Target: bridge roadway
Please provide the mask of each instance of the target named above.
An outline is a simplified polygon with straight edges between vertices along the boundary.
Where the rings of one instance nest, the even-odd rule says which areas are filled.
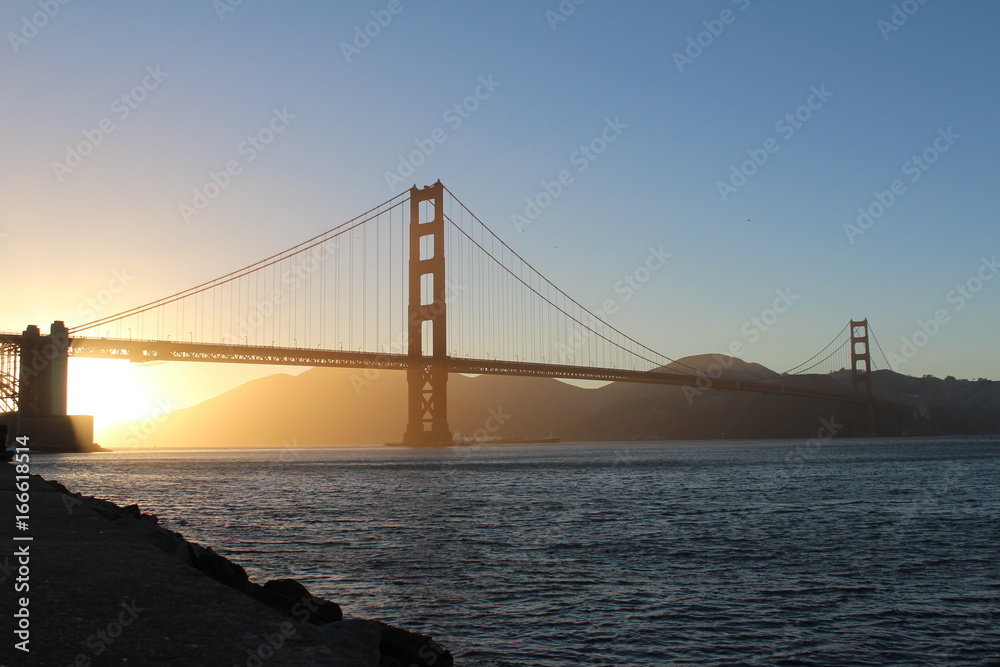
[[[136,363],[159,361],[187,361],[385,369],[390,370],[405,370],[415,363],[410,356],[403,354],[336,350],[150,340],[137,340],[110,338],[70,337],[70,357],[126,359]],[[803,387],[790,386],[772,381],[718,378],[657,371],[581,367],[573,365],[445,357],[439,360],[422,356],[419,363],[427,365],[444,364],[451,373],[503,375],[640,383],[744,391],[831,400],[857,404],[870,404],[868,398],[845,387],[843,392],[829,392]]]

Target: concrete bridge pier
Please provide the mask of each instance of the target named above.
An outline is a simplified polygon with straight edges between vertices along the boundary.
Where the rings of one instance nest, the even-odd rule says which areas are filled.
[[[51,323],[49,334],[43,335],[37,325],[29,325],[21,335],[18,368],[17,412],[0,414],[0,422],[8,427],[8,445],[15,437],[27,436],[32,449],[44,451],[88,451],[93,449],[93,416],[67,414],[68,392],[68,367],[69,331],[62,320]]]

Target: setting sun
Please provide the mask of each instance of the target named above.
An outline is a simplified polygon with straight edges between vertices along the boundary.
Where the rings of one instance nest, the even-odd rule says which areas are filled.
[[[68,410],[71,414],[94,415],[95,434],[115,422],[155,415],[158,408],[157,400],[163,400],[162,392],[157,392],[151,383],[149,369],[121,360],[74,358],[69,363]]]
[[[72,358],[69,363],[68,410],[70,414],[94,415],[94,439],[103,445],[115,448],[125,445],[110,427],[119,422],[137,419],[156,418],[171,412],[192,406],[255,379],[277,373],[296,374],[305,371],[304,367],[293,368],[262,365],[228,365],[213,363],[182,363],[158,362],[138,364],[127,361],[90,358]]]

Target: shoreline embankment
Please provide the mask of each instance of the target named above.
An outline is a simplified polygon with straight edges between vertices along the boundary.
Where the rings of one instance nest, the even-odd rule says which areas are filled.
[[[291,579],[252,583],[241,566],[161,526],[154,515],[142,513],[136,505],[121,507],[108,501],[83,496],[33,474],[18,474],[17,464],[0,464],[0,586],[3,590],[3,621],[0,637],[0,665],[41,665],[87,667],[100,664],[166,665],[243,667],[328,665],[368,667],[446,667],[453,664],[452,655],[431,638],[373,620],[345,618],[337,603],[312,596],[299,582]]]

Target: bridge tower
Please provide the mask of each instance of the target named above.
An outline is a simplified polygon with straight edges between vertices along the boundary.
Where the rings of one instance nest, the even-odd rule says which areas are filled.
[[[854,435],[864,437],[875,436],[874,417],[874,402],[871,373],[871,363],[868,332],[868,321],[864,320],[850,322],[851,368],[852,387],[855,392],[864,393],[869,400],[866,404],[857,404],[855,410]]]
[[[47,336],[35,325],[28,326],[21,335],[3,335],[0,381],[0,424],[6,425],[13,437],[28,436],[31,448],[41,451],[90,451],[93,444],[93,418],[89,415],[67,415],[68,391],[68,361],[71,339],[68,330],[62,321],[54,321]]]
[[[406,444],[425,445],[452,444],[453,440],[447,419],[447,367],[445,254],[444,191],[442,183],[438,181],[433,185],[422,188],[413,187],[410,192],[408,330],[408,352],[410,363],[407,371],[408,393],[408,424],[403,440]]]
[[[46,415],[67,415],[68,358],[69,332],[62,321],[54,321],[51,326],[49,335],[43,336],[36,325],[29,325],[21,336],[19,367],[19,377],[18,412],[23,416]]]

